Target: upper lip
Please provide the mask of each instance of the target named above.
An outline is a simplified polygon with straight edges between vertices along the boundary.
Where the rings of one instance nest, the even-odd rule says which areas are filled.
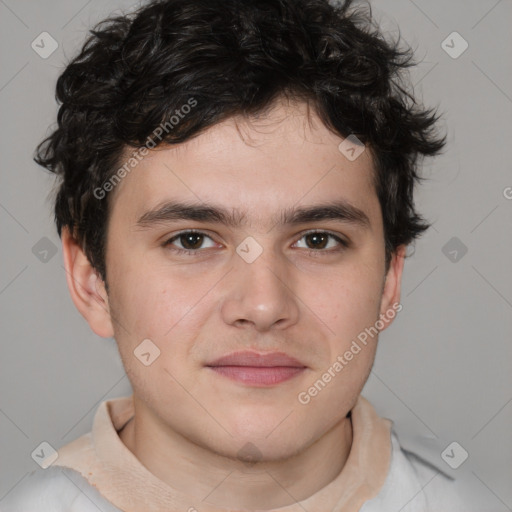
[[[306,366],[296,359],[282,352],[274,352],[260,353],[253,351],[236,351],[221,357],[206,365],[207,366],[236,366],[259,367],[296,367],[303,368]]]

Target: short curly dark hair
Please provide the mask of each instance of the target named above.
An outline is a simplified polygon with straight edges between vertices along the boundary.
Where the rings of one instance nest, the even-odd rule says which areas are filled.
[[[175,115],[176,109],[194,98],[196,106],[163,136],[160,144],[179,144],[233,115],[249,116],[263,112],[277,99],[284,96],[310,103],[327,128],[343,137],[354,134],[371,149],[374,167],[374,182],[383,216],[387,270],[393,252],[402,244],[408,244],[430,226],[414,209],[413,194],[415,182],[422,179],[418,173],[419,157],[440,153],[446,138],[436,133],[437,111],[420,106],[404,77],[405,69],[413,65],[413,51],[408,47],[402,49],[401,40],[388,41],[374,24],[371,9],[355,8],[352,0],[330,3],[326,0],[159,0],[147,3],[131,14],[108,18],[96,25],[77,56],[69,63],[57,81],[56,98],[60,104],[57,129],[38,146],[35,161],[61,177],[55,200],[55,220],[60,237],[63,226],[69,228],[91,263],[106,283],[105,255],[110,196],[105,201],[94,192],[112,178],[127,148],[142,148],[157,128]]]

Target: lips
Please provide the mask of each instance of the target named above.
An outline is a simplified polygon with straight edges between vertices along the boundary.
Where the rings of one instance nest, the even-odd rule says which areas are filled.
[[[261,354],[257,352],[249,351],[241,351],[239,352],[235,352],[222,357],[207,365],[208,366],[239,366],[262,367],[290,367],[303,368],[306,366],[296,359],[282,352],[265,353]]]
[[[296,359],[282,352],[262,353],[251,351],[241,351],[232,353],[224,356],[206,365],[218,374],[233,380],[246,384],[258,387],[271,386],[286,381],[303,372],[307,367]]]

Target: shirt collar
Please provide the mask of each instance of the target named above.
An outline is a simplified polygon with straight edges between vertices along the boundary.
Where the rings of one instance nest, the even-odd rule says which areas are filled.
[[[216,507],[201,500],[197,497],[185,494],[163,482],[150,472],[121,441],[118,433],[134,415],[133,395],[102,402],[96,411],[92,431],[59,450],[59,457],[54,464],[72,468],[78,471],[112,503],[120,509],[132,512],[153,512],[196,509],[202,512],[226,512],[234,510]],[[378,416],[372,405],[360,395],[351,411],[353,441],[345,466],[334,480],[305,500],[272,510],[280,512],[303,512],[307,510],[334,510],[338,512],[354,512],[359,510],[364,502],[376,496],[384,483],[389,469],[391,454],[391,443],[390,439],[391,421]]]

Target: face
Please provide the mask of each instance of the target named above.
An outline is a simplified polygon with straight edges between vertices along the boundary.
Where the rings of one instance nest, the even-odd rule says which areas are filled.
[[[216,453],[235,458],[248,441],[255,445],[263,458],[276,461],[307,448],[347,415],[364,385],[374,359],[377,335],[355,349],[352,342],[391,308],[399,286],[401,267],[397,264],[386,274],[382,217],[372,181],[372,160],[368,149],[352,162],[337,148],[343,139],[329,132],[312,112],[309,119],[304,105],[279,103],[263,118],[247,121],[231,118],[181,145],[154,149],[119,184],[112,199],[107,248],[108,305],[119,350],[135,394],[149,420]],[[233,359],[218,360],[235,352]]]

